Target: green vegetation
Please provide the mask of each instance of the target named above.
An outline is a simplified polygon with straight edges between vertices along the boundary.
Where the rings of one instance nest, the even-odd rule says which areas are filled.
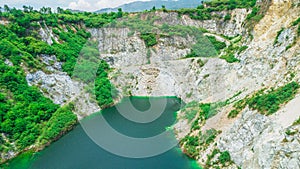
[[[28,151],[26,152],[25,152],[10,160],[8,162],[4,164],[0,164],[0,168],[3,169],[24,169],[29,168],[31,164],[30,161],[32,160],[34,152],[32,151]],[[10,167],[13,166],[14,166],[14,168]]]
[[[223,37],[229,40],[231,44],[226,48],[223,51],[223,53],[220,57],[220,58],[225,60],[229,63],[240,62],[240,60],[235,57],[239,55],[247,49],[248,49],[248,46],[240,46],[242,40],[242,36],[230,37],[225,37],[225,36]]]
[[[258,13],[260,12],[260,7],[255,7],[251,10],[253,11],[248,15],[246,19],[249,21],[252,21],[256,22],[260,21],[263,17],[263,15]]]
[[[298,131],[292,131],[289,129],[288,128],[285,132],[285,134],[290,136],[294,135],[298,133]]]
[[[284,28],[280,28],[282,29],[278,31],[274,41],[274,45],[278,43],[278,39],[280,35],[284,30]]]
[[[145,41],[146,47],[152,47],[158,43],[158,38],[164,37],[179,36],[184,37],[193,36],[196,40],[196,44],[192,45],[190,53],[185,57],[210,57],[217,56],[219,51],[216,51],[222,49],[227,46],[222,42],[217,41],[214,37],[207,37],[203,35],[203,32],[207,32],[207,30],[202,29],[194,27],[178,25],[173,26],[167,24],[157,25],[153,23],[161,18],[157,17],[149,17],[145,19],[141,19],[140,13],[139,15],[125,17],[120,21],[114,24],[114,26],[119,27],[127,27],[131,29],[131,33],[136,31],[140,33],[140,37]]]
[[[227,21],[231,19],[231,15],[230,14],[226,14],[224,18],[224,21]]]
[[[299,88],[299,84],[295,82],[292,82],[282,87],[277,88],[276,90],[272,89],[266,93],[260,92],[259,92],[247,101],[250,108],[255,109],[262,113],[263,114],[269,115],[275,113],[280,107],[280,105],[285,103],[291,100],[296,94]]]
[[[157,44],[157,42],[156,35],[153,33],[142,33],[141,35],[141,39],[143,39],[145,41],[146,47],[151,47]]]
[[[300,17],[292,23],[292,26],[294,26],[298,25],[297,33],[299,37],[300,35]]]
[[[211,130],[207,130],[204,134],[200,134],[200,144],[203,145],[209,145],[214,142],[214,141],[216,137],[220,132],[219,132],[214,129],[209,129]]]
[[[238,8],[250,8],[255,6],[256,2],[256,0],[213,0],[211,1],[205,2],[206,5],[214,9],[212,10],[215,11],[221,11],[225,9],[228,10],[230,10]]]
[[[46,66],[41,61],[39,56],[42,54],[49,55],[56,55],[59,61],[63,62],[62,69],[70,75],[72,75],[78,56],[89,57],[94,55],[99,56],[99,52],[91,48],[83,46],[91,35],[84,29],[84,25],[88,27],[101,27],[123,16],[123,12],[120,9],[118,13],[102,14],[96,14],[87,12],[81,13],[72,13],[69,11],[58,8],[58,13],[52,13],[50,8],[42,8],[40,11],[34,10],[30,7],[24,7],[24,11],[13,8],[8,8],[6,5],[5,12],[0,13],[1,18],[10,22],[6,25],[0,25],[0,129],[0,133],[4,133],[6,137],[0,137],[0,152],[6,152],[12,150],[20,152],[34,144],[41,146],[50,142],[56,139],[69,130],[77,123],[77,117],[72,113],[73,108],[72,103],[66,106],[61,108],[49,99],[44,97],[37,87],[28,86],[25,76],[24,68],[28,71],[33,72],[37,70],[44,70]],[[104,72],[106,65],[102,63],[97,73],[96,83],[95,81],[97,99],[102,100],[98,102],[102,107],[110,105],[113,99],[107,94],[113,91],[107,76]],[[46,29],[51,28],[53,31],[52,44],[50,45],[41,40],[39,33],[40,27]],[[86,82],[90,82],[93,72],[88,75],[78,74],[73,78],[78,78]],[[89,61],[82,64],[80,69],[89,68],[92,66]],[[13,67],[3,63],[7,60],[12,61]]]
[[[252,8],[252,12],[249,14],[248,15],[246,19],[247,23],[246,21],[246,27],[248,27],[248,30],[251,31],[254,27],[265,15],[269,8],[271,4],[271,1],[269,0],[267,1],[262,2],[264,3],[257,4]]]
[[[250,98],[248,97],[235,103],[234,106],[234,110],[231,111],[228,116],[229,118],[233,118],[237,116],[247,105],[253,110],[257,110],[261,113],[266,115],[270,115],[278,111],[281,105],[286,103],[292,99],[294,98],[294,97],[297,93],[300,86],[297,82],[292,82],[276,89],[272,88],[268,91],[266,91],[262,90],[258,92]]]
[[[240,62],[240,60],[236,58],[235,58],[234,54],[230,53],[231,54],[223,55],[219,58],[226,60],[228,63]]]
[[[242,39],[242,37],[240,36],[237,37],[231,40],[231,44],[226,48],[224,49],[224,53],[220,58],[225,60],[229,63],[239,62],[241,61],[234,56],[237,55],[238,55],[245,51],[247,48],[248,50],[248,46],[240,46],[238,45],[239,43]]]
[[[295,125],[300,125],[300,117],[292,124]]]
[[[76,63],[76,60],[83,46],[86,42],[86,39],[90,37],[90,33],[89,33],[83,29],[79,29],[78,25],[82,25],[83,22],[88,27],[100,27],[112,22],[116,19],[123,16],[122,10],[116,13],[104,14],[96,14],[87,12],[81,13],[72,13],[69,11],[58,8],[58,13],[52,13],[50,8],[43,8],[39,11],[34,10],[30,10],[25,7],[25,11],[15,9],[15,8],[10,9],[6,12],[1,13],[1,17],[5,18],[12,22],[6,27],[1,25],[3,34],[5,38],[1,40],[0,44],[2,51],[2,55],[12,55],[16,56],[20,53],[28,57],[28,58],[21,57],[27,59],[29,66],[40,65],[40,64],[32,63],[32,57],[42,54],[56,55],[59,61],[63,62],[62,69],[70,75],[72,75],[73,70]],[[53,43],[51,46],[40,40],[37,30],[40,27],[53,27],[53,32],[59,40],[57,41],[53,39]],[[17,57],[11,60],[14,62],[19,62]]]
[[[202,120],[206,120],[216,115],[219,109],[220,108],[226,105],[226,102],[210,103],[200,103],[195,101],[191,101],[193,102],[190,102],[184,106],[181,111],[183,111],[185,115],[184,118],[189,120],[188,121],[190,122],[195,119],[195,118],[197,114],[199,115],[198,117]]]
[[[199,147],[199,137],[195,136],[187,136],[181,140],[182,145],[184,142],[184,153],[188,155],[189,157],[194,159],[199,155],[199,151],[197,147],[198,145]]]
[[[298,19],[293,22],[292,21],[292,26],[295,26],[299,24],[300,22],[300,16]]]
[[[185,112],[184,114],[184,118],[189,120],[187,121],[190,122],[191,122],[196,116],[198,112],[199,111],[198,106],[199,103],[195,101],[191,102],[190,102],[184,106],[184,108],[180,111],[184,111]]]
[[[240,54],[246,50],[247,48],[248,50],[248,46],[241,46],[238,50],[238,54]]]
[[[191,158],[195,159],[199,156],[199,152],[207,149],[207,147],[213,143],[216,137],[221,131],[216,131],[218,130],[212,129],[208,130],[203,133],[199,130],[202,128],[200,127],[204,125],[207,119],[217,114],[217,113],[220,108],[225,106],[229,101],[228,99],[228,101],[215,103],[207,103],[205,104],[194,101],[187,104],[185,106],[181,111],[183,111],[185,116],[184,117],[190,123],[192,122],[190,133],[180,141],[180,146],[184,149],[184,153],[188,155]],[[194,134],[197,133],[199,134]]]
[[[226,162],[230,162],[231,160],[231,159],[230,155],[228,151],[224,151],[226,152],[221,152],[221,154],[219,158],[220,163],[224,166]]]
[[[204,168],[221,168],[226,167],[232,164],[234,162],[231,159],[231,157],[228,151],[221,152],[219,149],[214,149],[211,154],[207,155],[207,160]],[[212,158],[213,160],[215,156],[217,156],[218,154],[219,156],[217,160],[218,161],[212,161]]]
[[[0,61],[0,84],[1,88],[0,99],[0,132],[5,133],[9,141],[0,145],[0,151],[7,151],[12,148],[9,142],[13,142],[14,142],[18,151],[22,151],[27,147],[37,142],[41,135],[44,135],[48,143],[54,138],[66,131],[69,127],[77,122],[76,117],[72,112],[71,109],[60,108],[49,99],[44,97],[40,91],[37,88],[28,86],[22,69],[18,66],[9,66]],[[47,137],[50,133],[52,137]],[[45,135],[41,133],[46,133]]]
[[[19,149],[23,149],[28,146],[34,143],[37,138],[41,132],[41,127],[43,122],[49,120],[54,112],[60,107],[52,103],[50,99],[45,98],[42,94],[37,88],[28,86],[25,78],[24,73],[20,67],[16,66],[11,67],[0,61],[0,84],[1,88],[0,99],[0,108],[1,106],[0,115],[1,124],[0,127],[0,132],[7,134],[9,138],[16,141],[16,145]]]
[[[189,15],[192,19],[203,20],[208,20],[214,17],[210,12],[217,11],[232,10],[238,8],[252,8],[255,6],[256,2],[256,0],[211,0],[213,1],[205,2],[204,1],[204,5],[199,6],[195,9],[182,9],[178,10],[178,13],[181,15],[186,14],[184,15]],[[224,18],[226,19],[224,20],[230,20],[229,16],[228,16]],[[204,7],[205,4],[208,7]]]
[[[219,132],[214,129],[209,129],[211,130],[207,130],[203,135],[200,131],[198,135],[194,136],[187,136],[180,141],[180,145],[183,147],[184,151],[184,153],[188,155],[191,158],[196,159],[199,154],[200,151],[204,151],[211,143],[213,143],[216,137],[220,132]]]
[[[229,118],[233,118],[237,116],[247,105],[246,103],[247,99],[248,98],[244,99],[243,99],[235,103],[233,106],[234,109],[229,112],[228,117]]]
[[[47,143],[51,141],[52,140],[56,140],[59,135],[63,134],[72,128],[77,122],[77,118],[75,114],[74,115],[72,111],[73,109],[73,105],[71,104],[68,105],[58,109],[52,116],[44,127],[43,130],[43,132],[40,138],[43,141],[41,142]]]
[[[219,54],[220,52],[220,51],[226,47],[226,44],[223,42],[217,41],[215,37],[213,36],[206,36],[213,45],[215,49]]]
[[[298,24],[297,35],[298,36],[300,36],[300,18],[298,18],[298,19],[293,22],[292,22],[291,26],[297,26]],[[291,48],[296,45],[297,41],[297,37],[294,37],[294,39],[292,43],[288,45],[285,49],[286,51],[290,49]],[[277,40],[277,36],[274,43],[274,45]]]
[[[101,108],[105,108],[111,106],[113,103],[113,99],[117,94],[117,90],[112,85],[109,80],[108,77],[109,66],[105,61],[101,61],[98,68],[96,75],[95,84],[95,93],[98,104]]]

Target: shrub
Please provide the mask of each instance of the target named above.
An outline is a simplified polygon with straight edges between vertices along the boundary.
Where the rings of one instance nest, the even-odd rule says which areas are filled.
[[[105,108],[111,106],[113,103],[113,98],[116,97],[117,93],[117,91],[114,87],[110,82],[108,78],[108,73],[107,73],[109,70],[110,69],[108,64],[104,61],[101,61],[98,68],[96,75],[95,84],[95,93],[98,104],[101,108]]]
[[[156,35],[153,33],[142,33],[140,37],[144,40],[146,47],[151,47],[157,44],[157,42]]]
[[[233,107],[235,108],[228,114],[228,118],[233,118],[237,116],[247,105],[252,109],[257,110],[261,113],[263,114],[270,115],[278,111],[281,105],[284,104],[292,99],[296,94],[297,93],[300,86],[297,82],[292,82],[276,89],[272,89],[268,91],[264,92],[263,90],[259,91],[253,96],[250,98],[246,98],[235,103]]]
[[[229,54],[221,56],[220,58],[225,60],[229,63],[239,62],[240,60],[236,58],[235,58],[234,54],[230,53]]]
[[[43,133],[43,134],[41,137],[41,139],[45,140],[47,142],[51,141],[61,134],[62,134],[71,129],[77,122],[77,118],[75,114],[73,114],[71,105],[70,105],[58,109],[53,115],[49,121],[48,121]]]
[[[295,125],[300,125],[300,117],[292,124]]]
[[[238,54],[240,54],[247,49],[248,49],[248,46],[241,46],[238,51]]]
[[[226,14],[224,18],[224,21],[227,21],[231,19],[231,15],[230,14]]]
[[[279,109],[281,104],[285,103],[293,98],[296,94],[299,88],[299,84],[295,82],[292,82],[282,87],[277,88],[276,90],[272,89],[269,92],[265,93],[260,92],[256,94],[253,98],[250,98],[247,102],[250,108],[255,109],[262,113],[263,114],[269,115],[274,113]]]
[[[229,152],[227,151],[223,152],[222,151],[219,157],[219,160],[222,165],[225,166],[226,161],[227,162],[231,162],[231,158]]]
[[[278,31],[274,41],[274,45],[278,43],[278,39],[281,34],[284,30],[284,28],[280,28],[282,29]]]
[[[207,37],[209,40],[213,45],[215,49],[219,54],[220,52],[220,50],[224,49],[226,47],[226,43],[215,40],[217,39],[213,36],[207,36]]]

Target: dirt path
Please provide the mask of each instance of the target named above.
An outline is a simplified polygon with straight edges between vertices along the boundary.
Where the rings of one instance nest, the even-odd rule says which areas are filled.
[[[275,122],[275,123],[279,124],[284,128],[286,128],[292,125],[294,121],[296,121],[300,116],[300,94],[298,94],[294,99],[289,102],[282,108],[277,112],[274,115],[270,116],[271,121]]]
[[[225,108],[220,112],[216,115],[206,121],[206,124],[202,127],[202,131],[204,131],[213,128],[217,130],[226,131],[229,129],[236,119],[230,119],[227,117],[227,113],[232,109],[230,107],[226,107],[228,108]]]

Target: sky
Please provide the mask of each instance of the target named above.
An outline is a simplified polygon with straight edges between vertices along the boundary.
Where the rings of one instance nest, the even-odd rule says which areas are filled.
[[[23,5],[30,6],[34,7],[34,8],[38,9],[44,6],[49,7],[56,9],[57,7],[61,7],[65,9],[70,9],[88,11],[95,11],[103,8],[116,7],[121,5],[124,4],[136,1],[150,1],[148,0],[0,0],[0,6],[8,5],[10,7],[22,8]]]

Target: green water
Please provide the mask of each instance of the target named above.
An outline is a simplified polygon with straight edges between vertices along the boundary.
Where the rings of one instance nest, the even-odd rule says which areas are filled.
[[[196,163],[183,154],[180,149],[176,146],[160,154],[154,156],[141,158],[131,157],[123,157],[107,151],[107,148],[102,148],[93,138],[91,139],[87,133],[86,126],[89,127],[88,131],[93,131],[100,134],[101,138],[117,139],[111,138],[109,132],[101,131],[106,128],[99,123],[99,117],[102,116],[113,129],[118,132],[129,137],[140,138],[144,138],[153,137],[165,132],[167,127],[173,125],[176,119],[175,113],[180,107],[180,100],[174,97],[152,99],[150,105],[149,98],[135,97],[130,97],[121,101],[117,107],[112,107],[104,110],[100,113],[92,116],[85,119],[73,130],[44,150],[32,156],[25,155],[24,158],[19,158],[11,161],[10,168],[23,169],[199,169]],[[127,110],[132,110],[131,104],[142,113],[146,112],[152,105],[151,111],[146,113],[156,113],[154,111],[160,111],[154,107],[160,107],[165,104],[166,106],[159,118],[147,123],[141,123],[129,120],[122,115],[118,109]],[[152,142],[140,149],[143,155],[143,148],[148,147],[145,151],[154,150],[156,146],[174,142],[175,140],[174,136],[169,135],[158,142]],[[126,149],[127,143],[123,140],[110,140],[121,146],[130,155],[136,155],[134,148],[130,149]]]

